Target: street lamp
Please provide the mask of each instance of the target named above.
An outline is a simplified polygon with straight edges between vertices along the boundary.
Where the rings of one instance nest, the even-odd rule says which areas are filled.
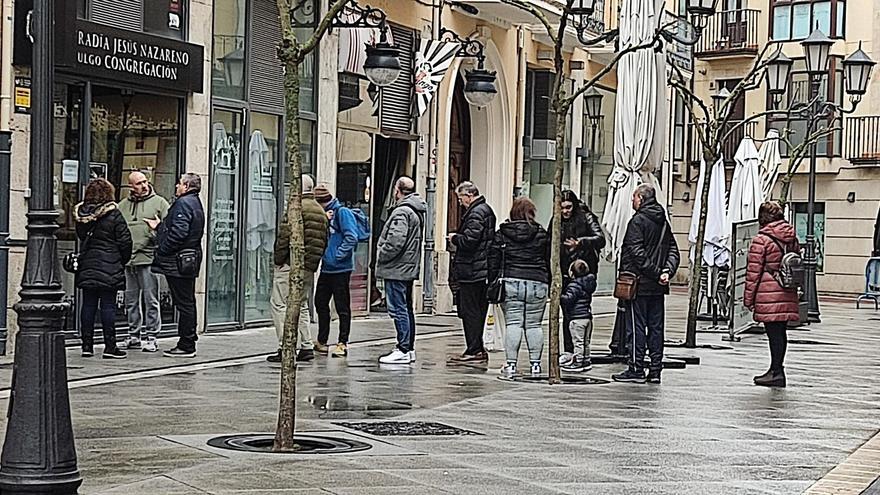
[[[715,0],[687,0],[686,9],[691,17],[691,23],[698,32],[705,28],[708,18],[715,14]]]
[[[601,114],[601,107],[603,95],[593,87],[592,87],[586,91],[583,96],[584,100],[584,105],[591,120],[595,123]]]
[[[860,48],[849,56],[844,62],[844,81],[846,93],[850,96],[852,107],[848,110],[833,102],[828,102],[819,92],[822,80],[828,73],[830,50],[834,42],[817,28],[809,37],[801,42],[806,60],[806,66],[810,79],[810,104],[800,112],[809,119],[807,136],[811,134],[818,123],[834,118],[839,113],[845,114],[854,112],[862,97],[866,92],[874,62]],[[813,142],[811,146],[808,189],[807,220],[807,229],[804,250],[804,262],[805,272],[804,295],[808,308],[808,321],[817,323],[821,321],[817,290],[817,268],[818,262],[815,231],[816,173],[817,163],[817,143]]]
[[[766,71],[766,75],[768,90],[773,99],[774,106],[778,105],[780,99],[787,89],[789,79],[793,63],[793,60],[788,57],[779,49],[773,57],[768,63]]]
[[[387,42],[386,27],[383,26],[380,40],[377,44],[366,47],[367,57],[363,65],[366,76],[370,82],[379,87],[384,87],[393,84],[399,77],[402,71],[399,56],[399,50],[391,45]]]
[[[442,27],[439,33],[440,39],[458,43],[459,47],[456,56],[462,58],[475,58],[477,62],[477,68],[465,71],[465,80],[464,95],[469,104],[479,108],[485,107],[493,100],[497,93],[495,85],[496,73],[485,69],[485,45],[480,41],[470,37],[464,38],[453,31]]]
[[[5,440],[0,458],[0,492],[5,495],[38,493],[66,495],[75,494],[82,481],[78,469],[71,419],[67,380],[65,337],[62,331],[63,314],[68,310],[61,282],[56,237],[58,212],[53,209],[53,142],[54,0],[34,1],[30,30],[33,39],[32,58],[32,94],[29,181],[32,196],[28,199],[26,256],[19,301],[14,307],[18,315],[19,332],[16,339],[12,384]]]

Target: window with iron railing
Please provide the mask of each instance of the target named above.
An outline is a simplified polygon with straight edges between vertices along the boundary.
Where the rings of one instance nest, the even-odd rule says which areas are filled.
[[[770,29],[771,38],[778,41],[797,40],[807,38],[816,27],[831,38],[844,38],[845,31],[846,2],[842,0],[771,0],[771,9],[772,15]]]
[[[119,28],[159,35],[171,38],[184,39],[186,26],[185,15],[188,0],[77,0],[77,13],[79,17],[95,22]]]
[[[828,75],[823,76],[817,87],[812,89],[809,77],[805,69],[804,59],[795,59],[787,90],[783,95],[778,105],[778,109],[787,109],[798,104],[805,104],[811,101],[816,94],[821,95],[825,100],[839,104],[843,104],[843,81],[842,58],[831,56]],[[833,132],[817,141],[817,155],[825,157],[840,157],[842,152],[842,120],[839,115],[826,121],[821,121],[816,124],[816,128],[823,129],[837,128]],[[780,130],[789,129],[789,138],[793,147],[802,144],[810,131],[808,119],[800,116],[772,116],[767,119],[768,128]],[[783,141],[780,146],[780,152],[783,157],[789,157],[790,151]],[[772,102],[768,96],[767,109],[772,108]]]

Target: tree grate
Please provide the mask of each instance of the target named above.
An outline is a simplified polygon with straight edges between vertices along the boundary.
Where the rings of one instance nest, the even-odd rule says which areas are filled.
[[[332,423],[335,425],[369,434],[375,436],[481,436],[482,434],[477,432],[471,431],[436,422],[429,422],[386,421],[382,422],[358,422],[352,423],[344,422]]]

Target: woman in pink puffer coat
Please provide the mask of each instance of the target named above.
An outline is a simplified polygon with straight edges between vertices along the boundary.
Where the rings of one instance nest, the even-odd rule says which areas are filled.
[[[786,253],[799,251],[800,247],[792,225],[784,220],[782,207],[776,202],[766,202],[761,205],[759,212],[760,233],[753,239],[749,252],[744,297],[744,305],[752,311],[754,320],[764,324],[770,347],[771,361],[770,369],[764,374],[754,378],[754,384],[763,386],[786,387],[786,381],[783,364],[787,346],[787,327],[789,321],[799,321],[799,311],[798,294],[796,289],[785,289],[774,278],[775,273],[779,271],[783,257]]]

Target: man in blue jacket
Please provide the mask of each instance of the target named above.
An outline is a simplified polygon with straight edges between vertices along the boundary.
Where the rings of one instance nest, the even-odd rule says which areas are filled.
[[[163,353],[167,357],[178,357],[191,358],[196,356],[197,326],[197,317],[195,295],[195,280],[198,275],[202,260],[202,239],[205,228],[205,215],[199,196],[201,188],[201,177],[193,173],[185,173],[176,186],[176,198],[164,220],[157,218],[143,220],[154,230],[158,228],[158,236],[156,254],[152,264],[152,272],[164,274],[169,286],[173,303],[179,314],[178,328],[179,340],[174,348]]]
[[[316,312],[318,316],[318,334],[315,351],[322,354],[329,352],[334,357],[345,357],[350,333],[351,315],[349,282],[354,268],[354,256],[358,244],[357,223],[354,213],[333,197],[326,185],[321,184],[314,189],[315,200],[321,204],[328,216],[330,230],[329,241],[321,262],[321,268],[316,287],[314,300]],[[332,298],[339,318],[339,332],[338,343],[330,350],[327,345],[330,329],[330,302]]]

